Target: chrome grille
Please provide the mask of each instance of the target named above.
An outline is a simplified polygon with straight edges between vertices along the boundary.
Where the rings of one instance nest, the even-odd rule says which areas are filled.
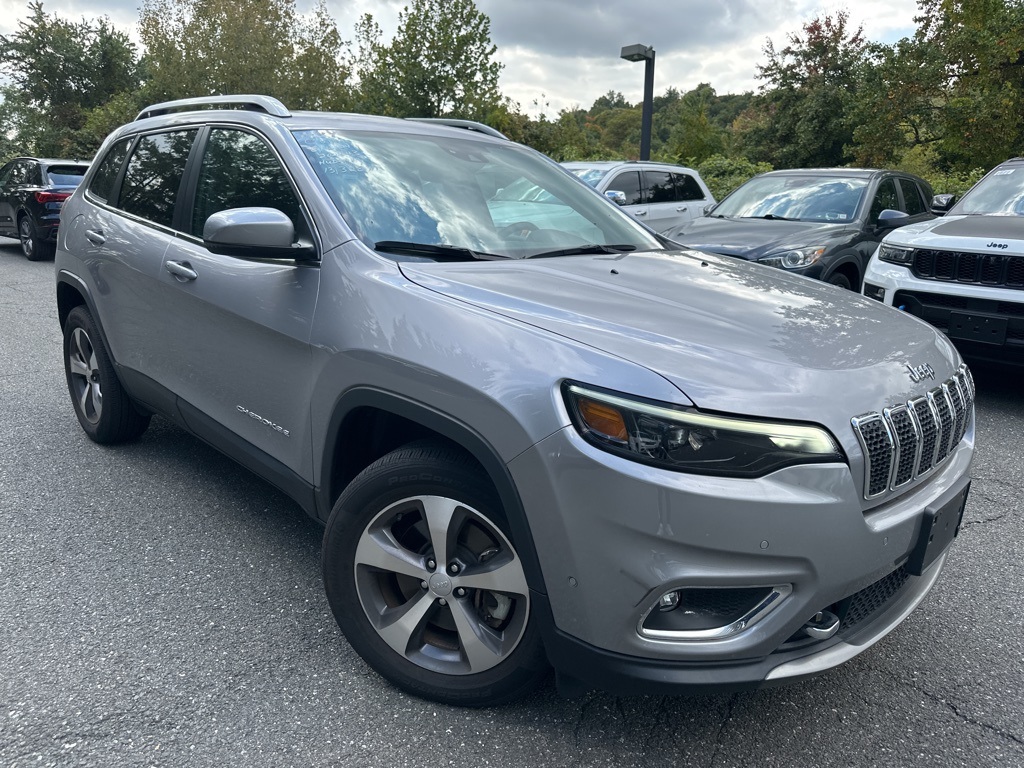
[[[962,366],[956,374],[922,396],[877,412],[863,414],[851,420],[865,456],[864,497],[870,499],[901,487],[930,471],[948,456],[965,436],[972,413],[975,394],[974,381],[967,366]]]

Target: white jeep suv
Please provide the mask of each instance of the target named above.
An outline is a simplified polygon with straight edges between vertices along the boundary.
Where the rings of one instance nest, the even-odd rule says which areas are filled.
[[[987,174],[943,217],[893,230],[883,239],[868,266],[863,282],[863,294],[918,316],[944,331],[966,357],[1003,363],[1024,363],[1024,158],[1019,157],[1005,161]]]

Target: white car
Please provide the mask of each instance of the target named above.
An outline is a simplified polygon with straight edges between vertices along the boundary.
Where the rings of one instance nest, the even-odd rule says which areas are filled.
[[[682,166],[649,162],[626,161],[563,162],[564,167],[621,206],[634,217],[660,234],[703,215],[704,208],[717,202],[696,170]]]
[[[944,331],[966,357],[996,362],[1024,364],[1024,158],[1010,159],[986,174],[944,217],[895,229],[884,238],[869,263],[863,282],[863,294],[918,316]]]

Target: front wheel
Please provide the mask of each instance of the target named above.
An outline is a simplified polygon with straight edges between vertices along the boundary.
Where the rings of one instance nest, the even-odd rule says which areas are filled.
[[[324,537],[323,566],[327,596],[336,620],[355,650],[381,675],[412,694],[443,703],[464,706],[488,706],[516,699],[536,686],[548,671],[538,633],[531,619],[530,595],[522,562],[508,534],[497,497],[483,473],[471,458],[438,442],[424,441],[396,450],[369,466],[347,488],[333,508]]]

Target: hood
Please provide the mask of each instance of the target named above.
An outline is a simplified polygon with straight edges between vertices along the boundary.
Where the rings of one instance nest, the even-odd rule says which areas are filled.
[[[982,252],[1024,254],[1024,216],[982,215],[962,215],[958,216],[947,216],[894,230],[885,239],[886,243],[917,248],[958,249]]]
[[[849,431],[850,417],[914,397],[951,375],[960,360],[950,343],[929,326],[909,315],[837,287],[735,259],[685,251],[478,263],[403,263],[399,267],[410,280],[426,288],[574,340],[653,370],[674,384],[698,407],[716,411],[818,422]],[[913,384],[907,365],[933,367],[937,379]],[[580,373],[566,370],[555,375],[571,377]]]
[[[792,221],[749,218],[716,218],[712,216],[698,217],[667,236],[672,240],[691,248],[753,260],[783,249],[818,245],[847,231],[850,223]]]

